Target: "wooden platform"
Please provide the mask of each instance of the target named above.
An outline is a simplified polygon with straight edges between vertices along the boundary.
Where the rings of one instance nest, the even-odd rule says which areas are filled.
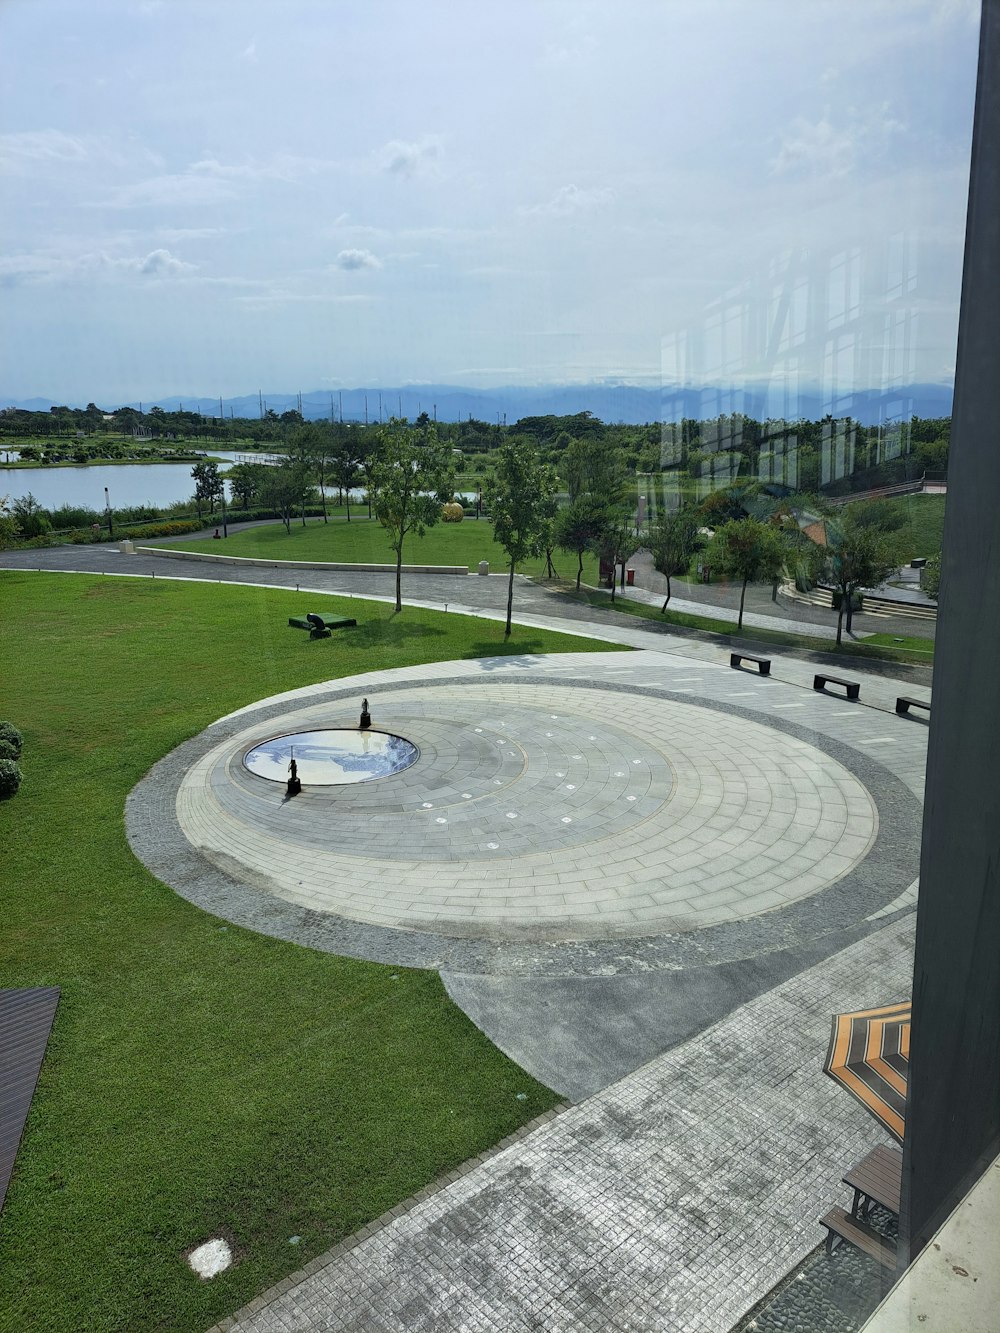
[[[2,1209],[18,1148],[43,1060],[60,993],[58,988],[45,987],[19,990],[0,990],[0,1209]]]

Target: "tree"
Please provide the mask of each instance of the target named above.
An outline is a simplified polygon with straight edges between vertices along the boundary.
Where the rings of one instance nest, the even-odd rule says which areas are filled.
[[[505,637],[511,634],[513,587],[517,563],[541,552],[548,525],[555,512],[555,479],[551,468],[541,463],[534,445],[523,436],[504,440],[495,453],[495,472],[484,482],[484,494],[496,541],[504,547],[509,561],[509,575]]]
[[[50,529],[50,524],[46,512],[30,491],[27,495],[15,499],[10,507],[11,515],[21,538],[27,540],[41,536]]]
[[[875,587],[885,581],[898,565],[886,535],[877,526],[860,525],[849,516],[838,528],[829,523],[827,528],[829,551],[824,574],[839,594],[836,644],[841,645],[844,619],[846,612],[848,633],[851,632],[855,596],[860,588]]]
[[[624,565],[641,543],[635,531],[631,507],[617,505],[604,507],[600,512],[600,519],[592,546],[601,561],[612,566],[612,578],[611,583],[612,605],[615,601],[617,581],[614,568],[621,565],[624,583]]]
[[[578,557],[578,568],[576,578],[576,590],[580,591],[584,554],[591,549],[600,530],[603,510],[599,502],[588,495],[580,495],[566,507],[558,511],[553,524],[556,545]]]
[[[245,511],[257,500],[265,480],[268,469],[266,465],[257,463],[240,463],[232,466],[225,475],[225,479],[229,482],[232,495],[242,506]]]
[[[671,596],[671,578],[686,571],[689,567],[697,545],[698,520],[691,511],[680,510],[672,514],[665,515],[652,527],[646,542],[653,559],[654,568],[667,579],[667,594],[660,612],[665,612]]]
[[[379,429],[380,457],[371,465],[375,515],[387,532],[396,557],[396,613],[401,611],[401,582],[402,554],[406,538],[412,531],[419,537],[440,518],[441,506],[436,493],[442,490],[450,491],[453,482],[451,450],[438,443],[434,429],[429,428],[419,433],[411,431],[403,420],[392,418],[386,427]]]
[[[927,597],[936,602],[939,600],[941,582],[942,564],[941,554],[937,554],[928,558],[921,574],[920,587]]]
[[[261,485],[259,497],[262,504],[277,511],[290,535],[291,518],[295,509],[302,506],[310,489],[310,479],[307,467],[297,459],[290,458],[279,465],[265,467],[266,475]]]
[[[202,516],[202,503],[208,500],[210,507],[210,512],[214,512],[215,502],[222,499],[223,493],[223,483],[218,471],[218,465],[213,461],[199,461],[192,469],[191,475],[195,482],[195,501],[199,520]]]
[[[10,511],[9,496],[0,496],[0,550],[5,550],[14,547],[19,542],[19,534],[17,525]]]
[[[742,581],[737,630],[742,630],[746,587],[750,581],[772,581],[780,571],[786,558],[786,543],[780,530],[774,526],[749,517],[728,521],[718,529],[711,543],[706,557],[712,569]]]
[[[348,431],[343,433],[337,441],[332,456],[333,474],[339,489],[346,498],[346,521],[351,522],[350,505],[350,493],[358,478],[361,461],[358,456],[356,438],[353,432]]]

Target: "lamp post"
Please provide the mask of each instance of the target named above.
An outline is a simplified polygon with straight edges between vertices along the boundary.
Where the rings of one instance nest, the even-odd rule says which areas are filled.
[[[106,509],[108,517],[109,534],[109,538],[113,540],[113,519],[109,496],[109,489],[106,485],[104,489]]]
[[[223,537],[228,538],[226,503],[226,486],[225,479],[221,480],[221,495],[223,523]]]

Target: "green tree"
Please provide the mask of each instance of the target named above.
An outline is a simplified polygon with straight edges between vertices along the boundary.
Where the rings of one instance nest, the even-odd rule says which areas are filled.
[[[410,430],[405,422],[394,417],[380,432],[380,456],[372,468],[373,501],[375,515],[387,532],[396,557],[396,613],[401,611],[401,574],[404,544],[411,531],[419,537],[440,518],[441,506],[436,494],[453,488],[452,457],[450,449],[438,443],[433,427],[417,432]]]
[[[598,528],[591,546],[601,561],[612,566],[611,592],[613,605],[616,597],[617,578],[614,572],[620,565],[624,584],[624,568],[627,561],[642,544],[635,530],[631,509],[620,504],[601,508]]]
[[[513,437],[504,441],[494,453],[494,473],[484,481],[484,497],[493,527],[495,540],[504,547],[509,561],[509,576],[505,635],[511,634],[513,590],[516,567],[525,559],[541,552],[549,524],[555,512],[555,478],[551,468],[540,462],[536,448],[526,437]]]
[[[876,526],[859,524],[848,515],[840,526],[827,525],[828,549],[825,576],[838,593],[837,645],[841,644],[845,613],[847,620],[847,631],[851,632],[855,597],[859,589],[876,587],[885,581],[896,568],[898,563],[886,534]]]
[[[191,473],[195,483],[195,501],[199,520],[202,516],[202,503],[209,502],[210,512],[214,514],[215,502],[222,499],[223,491],[223,483],[219,474],[217,462],[204,460],[195,464]]]
[[[30,491],[26,496],[16,498],[10,508],[10,513],[21,539],[28,540],[41,536],[50,529],[48,515]]]
[[[580,591],[584,553],[592,549],[601,526],[603,507],[589,495],[580,495],[556,514],[553,525],[556,545],[562,549],[577,555],[578,565],[575,590]]]
[[[11,514],[9,496],[0,496],[0,550],[9,549],[17,545],[20,538],[16,522]]]
[[[225,479],[229,482],[232,495],[242,506],[245,511],[257,501],[268,470],[267,465],[256,463],[240,463],[232,466],[225,475]]]
[[[671,577],[684,573],[688,569],[697,546],[698,520],[692,511],[679,510],[663,517],[651,528],[646,543],[652,555],[654,568],[667,579],[667,594],[660,612],[665,612],[672,594]]]
[[[941,554],[937,554],[928,558],[921,574],[920,586],[925,595],[935,602],[939,600],[941,580],[942,564]]]
[[[276,466],[267,466],[264,470],[266,474],[260,488],[259,497],[262,504],[277,511],[286,528],[286,533],[290,534],[291,518],[296,508],[303,507],[311,486],[309,471],[306,465],[296,458],[290,458]]]
[[[775,526],[750,518],[730,520],[717,530],[708,549],[706,558],[712,569],[742,581],[737,630],[742,630],[746,587],[750,581],[772,581],[779,573],[785,561],[787,548],[783,534]]]

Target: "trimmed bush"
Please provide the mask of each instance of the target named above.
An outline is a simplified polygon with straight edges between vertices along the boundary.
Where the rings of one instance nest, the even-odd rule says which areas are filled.
[[[13,758],[19,758],[22,752],[23,744],[23,738],[21,733],[11,722],[3,720],[0,724],[0,740],[9,744],[13,751]]]
[[[11,759],[0,759],[0,800],[8,799],[14,796],[20,787],[22,779],[22,773],[16,762]]]
[[[456,502],[450,502],[442,505],[441,517],[444,522],[460,522],[464,519],[465,511],[461,504]]]
[[[13,745],[8,740],[0,739],[0,760],[6,759],[16,761],[18,755]]]

